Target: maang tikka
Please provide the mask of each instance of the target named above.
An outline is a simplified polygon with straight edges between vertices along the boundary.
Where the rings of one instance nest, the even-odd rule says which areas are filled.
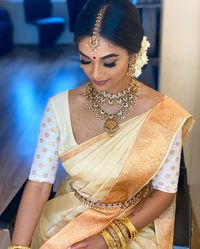
[[[100,47],[100,34],[99,36],[102,20],[103,16],[105,8],[106,7],[102,8],[101,9],[98,14],[96,20],[96,21],[93,32],[92,36],[91,36],[87,45],[87,46],[93,55]]]

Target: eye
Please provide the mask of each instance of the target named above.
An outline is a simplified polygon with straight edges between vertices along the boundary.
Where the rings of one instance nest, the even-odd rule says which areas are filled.
[[[87,61],[82,59],[80,59],[80,63],[84,65],[87,65],[91,63],[91,61]]]
[[[115,61],[111,63],[104,63],[104,66],[110,68],[117,66],[116,65],[116,61]]]

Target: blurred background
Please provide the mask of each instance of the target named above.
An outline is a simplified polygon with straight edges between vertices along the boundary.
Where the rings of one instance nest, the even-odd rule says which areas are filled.
[[[59,92],[74,88],[87,80],[79,65],[79,57],[73,45],[73,32],[76,19],[87,0],[0,0],[0,216],[0,249],[5,249],[9,242],[13,227],[15,215],[24,185],[28,176],[36,145],[39,126],[45,106],[49,98]],[[175,248],[185,248],[200,249],[200,243],[200,166],[200,50],[200,0],[131,0],[138,8],[145,32],[151,44],[149,52],[149,64],[144,68],[143,73],[139,80],[159,91],[175,99],[194,115],[196,123],[184,147],[184,154],[186,169],[183,167],[184,179],[183,185],[180,184],[180,194],[177,198],[183,213],[177,214],[177,218],[175,234]],[[63,174],[61,166],[58,173],[57,182]]]

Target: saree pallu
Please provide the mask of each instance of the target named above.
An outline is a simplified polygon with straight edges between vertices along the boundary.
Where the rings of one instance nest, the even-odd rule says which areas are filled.
[[[166,158],[177,132],[182,128],[183,139],[185,138],[193,123],[193,119],[190,114],[170,98],[166,97],[152,109],[127,121],[120,125],[120,131],[111,139],[105,132],[65,152],[60,155],[63,165],[69,177],[62,181],[56,197],[48,202],[44,209],[38,226],[34,235],[31,248],[36,249],[65,249],[73,244],[98,233],[115,219],[127,213],[131,213],[132,206],[125,209],[118,208],[107,210],[97,210],[87,207],[76,198],[72,189],[71,185],[85,198],[104,203],[116,203],[125,201],[136,194],[150,182],[160,169]],[[128,249],[171,249],[173,241],[174,202],[171,207],[154,222],[154,226],[149,226],[144,228],[140,231],[136,240],[130,242],[127,246]],[[59,113],[60,98],[56,98],[53,102],[57,120],[61,115]],[[59,120],[57,124],[62,125],[62,120]]]

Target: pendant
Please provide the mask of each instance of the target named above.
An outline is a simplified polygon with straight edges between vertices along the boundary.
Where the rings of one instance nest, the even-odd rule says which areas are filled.
[[[115,134],[119,128],[119,125],[117,120],[113,118],[107,118],[104,124],[104,129],[111,137],[115,135]]]

